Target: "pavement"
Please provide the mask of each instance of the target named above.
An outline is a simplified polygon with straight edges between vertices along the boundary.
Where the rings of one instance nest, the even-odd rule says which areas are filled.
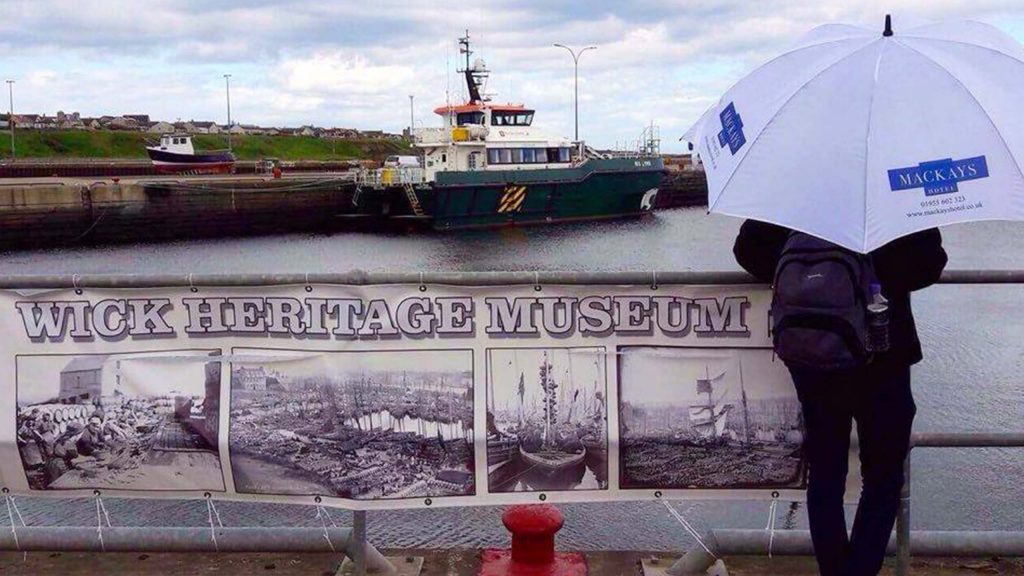
[[[186,576],[212,574],[219,576],[251,576],[259,573],[268,576],[335,576],[343,558],[329,554],[199,554],[55,553],[34,552],[25,554],[10,552],[0,554],[0,574],[16,576],[46,574],[60,574],[64,576],[122,575],[153,576]],[[1024,575],[1024,561],[1017,559],[947,559],[915,559],[912,568],[912,576],[949,576]],[[420,576],[475,576],[479,567],[479,550],[431,550],[397,549],[383,551],[400,562],[407,557],[418,556],[425,558]],[[726,557],[725,562],[732,576],[812,576],[817,574],[813,559],[808,557],[767,558],[753,557]],[[639,560],[652,554],[629,551],[625,552],[594,552],[586,554],[590,576],[640,576]],[[890,561],[881,572],[881,576],[894,576],[894,571]],[[666,565],[670,564],[671,557],[662,557]]]

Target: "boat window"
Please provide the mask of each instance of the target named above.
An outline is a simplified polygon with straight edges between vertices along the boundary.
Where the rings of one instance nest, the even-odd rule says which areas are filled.
[[[517,148],[511,150],[512,154],[512,163],[523,163],[523,154],[524,150]]]
[[[501,163],[507,164],[508,163],[512,163],[512,149],[500,149],[500,155]]]
[[[447,158],[446,154],[442,154],[441,159],[442,163],[446,163],[447,162]]]
[[[500,150],[496,148],[492,148],[488,150],[488,163],[493,164],[500,164]]]
[[[533,149],[526,148],[522,150],[523,159],[521,160],[525,163],[533,163],[535,157]]]
[[[559,162],[571,162],[571,148],[559,148]]]
[[[548,163],[548,150],[543,148],[534,150],[535,162],[538,163]]]
[[[484,113],[480,110],[475,112],[458,113],[456,120],[457,125],[480,124],[484,124]]]
[[[491,119],[491,124],[497,126],[530,126],[532,123],[534,111],[510,112],[501,112],[493,111]]]

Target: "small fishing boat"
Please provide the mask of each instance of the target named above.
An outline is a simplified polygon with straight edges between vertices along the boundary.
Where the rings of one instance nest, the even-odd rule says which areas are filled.
[[[520,446],[520,455],[527,464],[547,470],[555,471],[576,466],[583,462],[586,456],[587,452],[585,447],[581,447],[578,452],[566,452],[559,450],[548,450],[542,449],[535,452],[528,452]]]
[[[702,440],[712,440],[725,436],[727,417],[733,408],[732,404],[723,402],[724,394],[716,401],[713,397],[714,386],[720,384],[725,376],[724,372],[714,378],[710,377],[706,370],[706,377],[702,379],[697,378],[697,394],[707,394],[707,401],[689,407],[688,414],[691,428],[695,431]]]
[[[191,137],[186,134],[166,134],[161,137],[159,144],[146,147],[147,153],[158,173],[183,174],[219,174],[232,172],[236,159],[232,152],[228,150],[195,151]]]
[[[586,454],[594,459],[603,460],[607,458],[607,444],[604,439],[594,435],[587,435],[582,438],[581,442],[586,450]]]
[[[517,437],[508,435],[489,435],[487,439],[487,459],[489,467],[502,464],[515,458],[519,444],[519,440]]]

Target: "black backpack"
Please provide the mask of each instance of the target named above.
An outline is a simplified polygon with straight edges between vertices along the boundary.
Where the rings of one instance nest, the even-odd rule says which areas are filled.
[[[867,346],[868,324],[867,306],[872,296],[871,287],[878,282],[870,256],[862,255],[802,232],[792,232],[785,243],[774,277],[772,307],[772,333],[775,352],[788,366],[820,370],[831,370],[855,368],[867,364],[872,358]]]

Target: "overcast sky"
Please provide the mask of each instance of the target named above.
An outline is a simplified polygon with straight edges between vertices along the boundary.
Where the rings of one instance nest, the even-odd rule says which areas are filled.
[[[1019,0],[761,0],[641,0],[637,1],[481,0],[471,3],[423,0],[0,0],[0,49],[4,55],[2,76],[15,79],[15,111],[38,113],[78,111],[85,115],[147,113],[158,119],[226,120],[223,73],[231,73],[232,118],[239,122],[267,125],[313,124],[399,131],[409,123],[409,94],[415,94],[417,124],[436,125],[431,109],[445,102],[446,86],[456,102],[465,90],[454,73],[459,60],[456,38],[469,27],[477,52],[493,70],[491,86],[497,101],[522,102],[538,110],[536,124],[557,135],[572,136],[572,68],[569,54],[551,43],[599,47],[583,56],[580,71],[580,136],[602,148],[637,139],[644,125],[652,121],[660,126],[665,150],[679,150],[678,136],[735,80],[818,24],[840,21],[880,26],[886,9],[898,15],[909,12],[930,19],[970,18],[990,23],[1024,41],[1024,3]]]

